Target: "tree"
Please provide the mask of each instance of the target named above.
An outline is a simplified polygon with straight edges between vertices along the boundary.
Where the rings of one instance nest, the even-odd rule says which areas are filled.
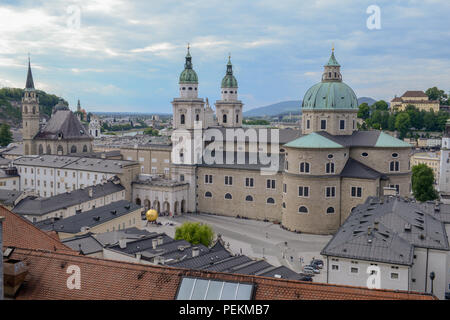
[[[431,168],[424,164],[420,164],[412,167],[412,189],[414,196],[417,200],[422,202],[430,200],[438,199],[438,195],[434,187],[434,174]]]
[[[369,118],[370,116],[370,108],[368,104],[367,103],[363,103],[357,108],[359,109],[358,112],[357,117],[362,119],[365,120]]]
[[[376,102],[370,107],[374,110],[385,111],[387,111],[389,107],[389,106],[387,102],[383,100],[380,100]]]
[[[388,123],[388,129],[389,131],[393,131],[395,130],[395,126],[396,116],[395,114],[389,114]]]
[[[407,112],[402,112],[398,114],[395,121],[395,125],[396,129],[400,132],[400,139],[403,139],[406,135],[406,134],[410,129],[410,118]]]
[[[10,126],[6,123],[5,123],[0,126],[0,146],[4,147],[11,143],[13,140],[12,132],[10,130]]]
[[[150,127],[150,128],[145,129],[143,132],[145,135],[158,136],[159,136],[159,131],[156,129]]]
[[[448,96],[449,95],[445,94],[444,90],[441,90],[436,87],[433,87],[426,90],[426,94],[430,100],[439,100],[441,104],[447,104],[448,102]]]
[[[210,246],[213,240],[214,234],[212,228],[208,225],[197,222],[184,222],[181,226],[176,228],[175,235],[175,240],[184,240],[194,245],[201,244],[206,246]]]

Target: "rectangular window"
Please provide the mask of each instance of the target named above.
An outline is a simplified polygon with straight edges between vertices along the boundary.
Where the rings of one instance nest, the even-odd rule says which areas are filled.
[[[266,188],[269,189],[275,189],[276,187],[276,180],[268,179],[266,181]]]
[[[298,191],[299,198],[300,197],[309,197],[309,187],[307,186],[299,186]]]
[[[391,273],[390,275],[391,279],[398,279],[399,278],[399,274],[397,273]]]
[[[225,185],[232,185],[232,176],[225,176]]]
[[[345,120],[340,120],[340,130],[344,130],[345,128]]]
[[[326,187],[326,197],[329,198],[335,197],[336,189],[336,187],[332,186],[334,187]]]
[[[283,184],[283,192],[286,193],[287,193],[287,184]]]
[[[326,120],[321,120],[321,130],[326,130]]]
[[[351,190],[351,195],[352,197],[356,197],[361,198],[362,196],[362,188],[360,187],[352,187]]]
[[[339,266],[334,264],[330,267],[332,267],[332,270],[337,271],[339,270]]]
[[[360,270],[356,267],[351,267],[350,272],[354,274],[357,274],[359,271]]]
[[[213,181],[212,175],[205,175],[205,184],[212,184],[212,180]]]
[[[309,129],[310,129],[310,122],[309,118],[306,122],[306,128]]]
[[[248,187],[254,187],[254,178],[246,178],[245,182],[245,186]]]

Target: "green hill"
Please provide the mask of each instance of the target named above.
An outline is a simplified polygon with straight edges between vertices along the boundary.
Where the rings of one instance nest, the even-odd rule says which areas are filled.
[[[5,122],[9,123],[14,126],[19,125],[21,120],[21,111],[20,107],[22,98],[24,93],[24,89],[16,88],[0,88],[0,122]],[[51,117],[52,109],[58,102],[60,98],[56,95],[50,94],[40,90],[36,90],[39,98],[39,105],[41,114],[44,114]],[[69,104],[64,100],[67,106]]]

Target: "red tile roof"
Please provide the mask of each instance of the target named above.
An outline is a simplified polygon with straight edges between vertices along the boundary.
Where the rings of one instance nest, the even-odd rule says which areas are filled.
[[[404,97],[429,97],[422,91],[407,91],[401,96]]]
[[[58,251],[60,250],[74,254],[79,254],[62,243],[58,239],[34,226],[31,222],[20,216],[13,213],[0,205],[0,216],[4,216],[5,220],[3,223],[3,247],[13,247],[33,249],[38,249],[54,251]]]
[[[162,299],[169,300],[174,299],[182,277],[186,276],[237,282],[254,283],[256,288],[254,298],[258,300],[291,299],[311,300],[316,299],[357,299],[361,300],[382,299],[420,299],[424,300],[435,299],[432,296],[413,292],[382,290],[373,290],[364,288],[297,281],[246,275],[230,274],[197,270],[191,270],[160,266],[147,265],[99,259],[83,256],[77,256],[66,253],[24,249],[15,249],[10,258],[25,261],[29,272],[24,283],[18,293],[17,299],[84,299],[88,300],[107,299],[119,300],[123,299],[132,300]],[[69,290],[66,284],[70,275],[66,271],[71,264],[80,267],[81,283],[81,288]]]

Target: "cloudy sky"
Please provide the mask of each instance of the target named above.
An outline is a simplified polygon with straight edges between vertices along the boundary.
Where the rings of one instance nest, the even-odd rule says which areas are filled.
[[[365,1],[361,0],[310,0],[306,1],[282,0],[264,0],[260,1],[232,0],[225,1],[205,0],[174,1],[170,0],[78,0],[69,1],[47,0],[0,0],[0,86],[24,87],[28,51],[31,55],[35,87],[62,96],[75,108],[78,97],[87,111],[171,112],[170,100],[178,94],[178,77],[183,68],[187,42],[191,44],[194,68],[199,76],[199,95],[213,101],[220,97],[220,82],[225,72],[227,57],[231,53],[235,74],[239,83],[241,99],[247,109],[285,100],[301,100],[306,90],[321,79],[322,66],[327,62],[333,42],[336,56],[342,67],[343,80],[355,90],[357,95],[390,100],[395,94],[400,95],[406,90],[423,90],[435,85],[446,91],[450,91],[450,0]],[[381,29],[368,29],[367,20],[374,13],[366,11],[371,4],[380,7]]]

